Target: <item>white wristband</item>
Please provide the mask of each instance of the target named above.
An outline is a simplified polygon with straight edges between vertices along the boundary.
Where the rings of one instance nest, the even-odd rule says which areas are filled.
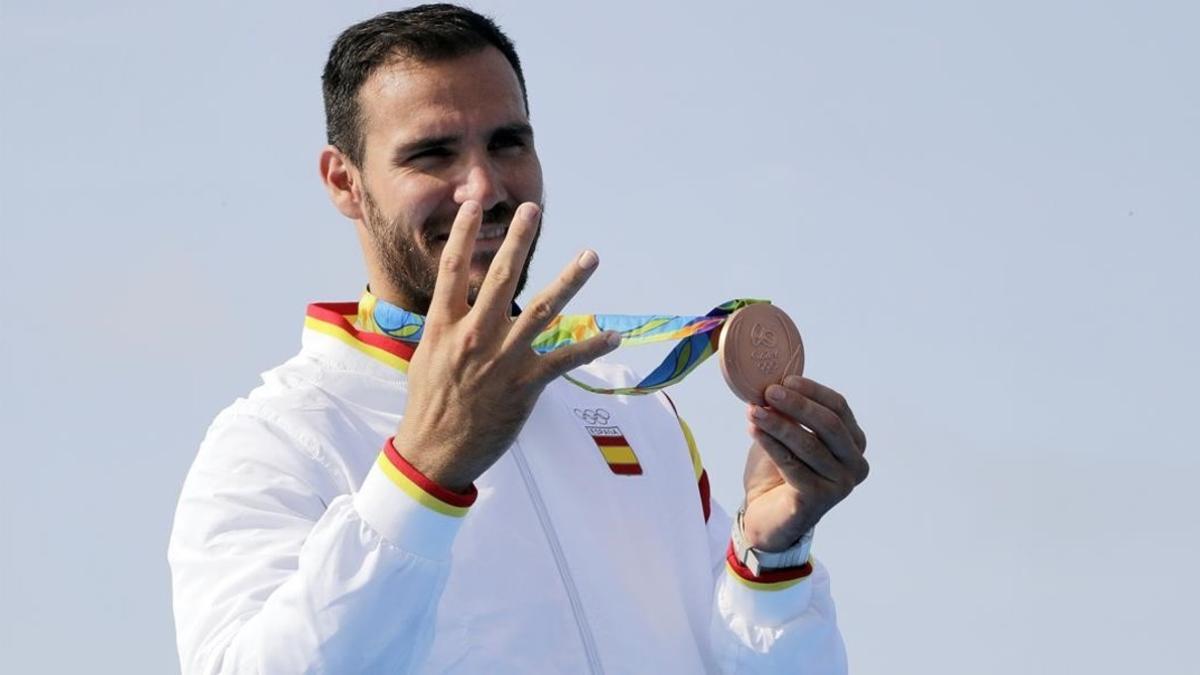
[[[785,568],[802,566],[809,561],[814,530],[810,529],[794,544],[785,550],[774,552],[767,552],[750,547],[745,540],[742,524],[745,509],[743,506],[738,512],[732,528],[731,537],[736,558],[756,576],[768,571]]]

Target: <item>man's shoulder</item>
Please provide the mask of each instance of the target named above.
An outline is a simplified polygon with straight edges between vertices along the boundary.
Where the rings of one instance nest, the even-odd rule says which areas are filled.
[[[403,375],[388,368],[382,368],[366,359],[368,367],[354,357],[358,355],[352,350],[342,352],[326,349],[324,344],[313,345],[307,338],[300,351],[293,357],[261,374],[261,383],[244,398],[246,405],[257,410],[272,411],[273,415],[300,423],[320,416],[323,412],[353,406],[372,408],[381,405],[391,408],[406,394],[407,388]]]
[[[218,414],[214,424],[226,418],[241,416],[253,417],[285,427],[290,427],[305,417],[303,411],[318,410],[331,404],[326,393],[318,383],[325,378],[321,362],[302,352],[288,360],[260,374],[261,382],[244,396],[239,398]]]
[[[333,403],[318,384],[321,377],[321,366],[302,353],[260,374],[261,382],[245,395],[236,399],[216,415],[209,427],[205,444],[210,444],[214,436],[219,437],[230,429],[253,430],[285,437],[304,437],[305,420]]]
[[[365,434],[363,418],[375,415],[369,404],[384,391],[391,392],[393,404],[397,399],[396,391],[366,375],[341,368],[318,355],[303,349],[299,354],[261,374],[262,382],[246,395],[236,400],[216,415],[209,428],[200,450],[201,455],[216,455],[238,460],[250,458],[255,460],[316,462],[325,469],[339,473],[345,471],[347,458],[341,456],[340,448],[350,439]]]

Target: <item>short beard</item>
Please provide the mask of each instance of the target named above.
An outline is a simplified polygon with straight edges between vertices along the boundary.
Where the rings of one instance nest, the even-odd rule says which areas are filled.
[[[401,295],[402,300],[411,306],[405,308],[423,315],[428,315],[436,282],[439,257],[433,252],[438,239],[434,233],[449,232],[453,222],[453,215],[447,223],[429,222],[411,236],[405,233],[405,225],[400,216],[388,222],[369,192],[364,191],[365,223],[378,259],[389,282]],[[501,224],[508,228],[515,213],[516,205],[502,202],[483,214],[482,226]],[[519,296],[526,286],[529,270],[540,234],[540,226],[535,235],[519,275],[512,300]],[[481,280],[470,279],[467,302],[473,306],[478,296]],[[474,260],[484,259],[490,268],[494,253],[476,254]],[[539,204],[542,217],[545,209]]]

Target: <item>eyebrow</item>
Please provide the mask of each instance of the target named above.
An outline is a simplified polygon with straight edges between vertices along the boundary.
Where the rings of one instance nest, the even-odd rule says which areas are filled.
[[[458,136],[450,135],[422,138],[397,146],[394,152],[394,156],[397,160],[401,160],[413,154],[433,148],[452,144],[460,139]]]
[[[533,130],[530,124],[521,122],[523,123],[513,123],[499,127],[493,131],[492,137],[503,135],[524,137],[528,138],[533,136]]]
[[[461,136],[455,135],[443,135],[420,138],[397,146],[393,154],[394,158],[401,160],[419,152],[430,149],[455,144],[461,140]],[[522,122],[503,125],[496,128],[491,132],[490,137],[503,136],[515,136],[529,138],[533,136],[533,130],[530,124]]]

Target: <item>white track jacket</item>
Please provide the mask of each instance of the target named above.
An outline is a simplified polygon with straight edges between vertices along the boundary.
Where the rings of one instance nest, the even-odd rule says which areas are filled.
[[[706,477],[693,441],[665,395],[605,396],[592,394],[561,379],[546,388],[512,448],[479,478],[471,495],[453,494],[428,481],[394,452],[389,441],[405,408],[407,359],[413,346],[356,328],[356,303],[310,305],[299,355],[265,374],[263,385],[219,414],[208,431],[182,489],[169,547],[178,646],[183,674],[418,673],[844,673],[847,668],[826,572],[818,563],[757,578],[728,555],[730,520],[709,498]],[[636,378],[622,367],[597,362],[573,374],[606,386],[632,386]]]

